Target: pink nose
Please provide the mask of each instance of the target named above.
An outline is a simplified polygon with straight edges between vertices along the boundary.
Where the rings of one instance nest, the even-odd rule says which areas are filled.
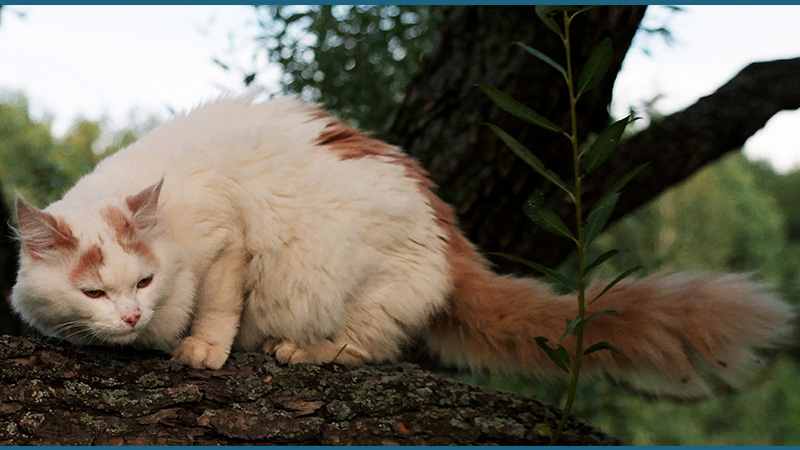
[[[141,317],[141,313],[138,308],[133,312],[121,315],[122,320],[131,326],[131,328],[135,328],[136,325]]]

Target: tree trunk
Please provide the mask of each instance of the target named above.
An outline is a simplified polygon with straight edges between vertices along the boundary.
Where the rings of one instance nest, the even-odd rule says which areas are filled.
[[[0,295],[2,300],[0,302],[0,333],[14,334],[17,335],[22,332],[23,326],[13,313],[7,300],[9,296],[16,277],[18,252],[18,247],[17,242],[14,238],[9,224],[12,223],[12,217],[8,208],[4,200],[0,197]]]
[[[486,251],[506,251],[550,263],[561,258],[549,258],[536,251],[543,239],[553,241],[565,250],[571,248],[568,242],[543,237],[521,213],[521,205],[535,188],[540,188],[555,204],[564,202],[564,198],[511,152],[482,122],[495,123],[527,145],[551,170],[566,174],[571,166],[571,152],[567,140],[561,136],[527,124],[499,110],[474,84],[485,83],[503,90],[566,129],[569,122],[569,105],[564,99],[566,86],[559,72],[528,54],[514,43],[520,40],[564,64],[564,51],[560,39],[538,19],[533,7],[457,6],[444,9],[437,47],[408,88],[407,95],[387,133],[389,140],[403,147],[429,170],[442,198],[455,207],[463,228],[474,243]],[[615,78],[645,11],[645,6],[598,7],[573,22],[571,40],[578,72],[589,54],[602,39],[612,37],[614,56],[607,76],[578,103],[579,131],[582,136],[601,130],[609,123],[608,107]]]
[[[498,88],[565,128],[568,120],[568,102],[564,99],[565,87],[560,73],[512,44],[519,40],[561,61],[563,52],[561,41],[538,20],[532,6],[518,7],[470,6],[445,8],[437,49],[427,58],[427,64],[408,87],[407,95],[385,135],[421,161],[439,187],[438,194],[454,207],[469,238],[485,251],[500,251],[515,254],[553,267],[572,252],[574,245],[533,225],[522,213],[521,206],[534,189],[542,189],[549,204],[568,224],[574,223],[574,207],[567,198],[518,158],[487,128],[480,125],[485,122],[498,124],[534,152],[546,166],[566,180],[572,180],[571,155],[564,137],[525,123],[499,110],[474,84],[485,83]],[[647,161],[652,163],[625,188],[611,220],[642,205],[712,160],[739,147],[778,111],[800,108],[799,60],[753,64],[712,95],[698,101],[695,105],[656,123],[622,144],[617,153],[583,182],[587,209],[626,172]],[[583,61],[600,40],[611,36],[615,55],[605,79],[578,102],[579,131],[582,136],[601,130],[609,123],[608,109],[614,80],[646,8],[642,5],[597,8],[573,24],[572,40],[576,61]],[[519,265],[497,257],[498,271],[505,272],[523,269]]]
[[[177,365],[158,352],[137,353],[121,349],[79,348],[48,341],[0,336],[0,445],[262,445],[266,444],[349,445],[516,445],[547,444],[547,438],[539,433],[542,423],[554,428],[561,411],[531,398],[472,386],[435,376],[409,364],[349,368],[341,365],[277,365],[274,359],[261,354],[235,354],[220,371],[196,370]],[[620,443],[579,420],[569,421],[562,444],[605,445]]]

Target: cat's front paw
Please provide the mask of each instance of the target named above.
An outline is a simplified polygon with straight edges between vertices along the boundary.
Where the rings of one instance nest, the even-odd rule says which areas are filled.
[[[293,364],[304,362],[312,362],[309,357],[310,355],[304,350],[300,348],[292,342],[284,340],[270,339],[262,347],[264,352],[268,354],[274,355],[279,362]]]
[[[307,348],[300,348],[294,343],[287,340],[271,339],[266,342],[262,348],[265,353],[273,355],[282,363],[294,364],[308,362],[318,364],[322,363],[337,362],[354,365],[363,364],[368,360],[366,353],[354,346],[343,345],[327,340]]]
[[[172,352],[172,360],[196,368],[207,368],[215,370],[220,368],[224,364],[228,357],[230,352],[230,347],[225,347],[221,345],[214,345],[194,336],[189,336],[182,341]]]

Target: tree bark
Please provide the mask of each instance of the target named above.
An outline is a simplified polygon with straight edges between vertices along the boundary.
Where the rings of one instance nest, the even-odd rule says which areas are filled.
[[[535,188],[540,188],[554,205],[565,200],[511,152],[482,122],[495,123],[528,146],[552,170],[563,174],[571,169],[571,152],[567,140],[561,136],[527,124],[498,109],[474,84],[485,83],[500,89],[566,129],[569,122],[569,106],[564,97],[566,87],[560,73],[513,44],[519,41],[538,49],[564,65],[564,50],[560,39],[537,18],[533,7],[456,6],[443,9],[438,45],[408,88],[406,97],[386,134],[390,141],[403,147],[429,170],[441,197],[456,208],[462,227],[474,243],[489,251],[507,251],[549,263],[556,261],[536,251],[543,239],[521,212],[523,202]],[[645,11],[645,6],[598,7],[573,22],[571,40],[577,72],[597,44],[606,37],[612,37],[614,56],[607,76],[582,98],[578,106],[579,132],[582,137],[602,129],[609,123],[608,107],[615,78]],[[569,242],[556,241],[561,248],[570,249]]]
[[[588,181],[587,192],[590,202],[595,201],[628,171],[643,163],[650,163],[628,187],[620,198],[612,218],[618,218],[649,201],[670,186],[686,178],[706,164],[731,151],[740,149],[747,139],[763,127],[779,111],[800,109],[800,58],[752,63],[712,94],[700,99],[690,107],[657,121],[641,132],[622,142],[618,151],[605,164],[600,178]]]
[[[438,194],[455,207],[463,230],[482,250],[512,253],[554,267],[573,251],[573,244],[533,225],[523,214],[520,206],[535,189],[543,190],[550,206],[569,224],[574,223],[574,207],[566,197],[518,158],[481,122],[498,124],[534,152],[546,166],[566,180],[572,180],[570,152],[564,137],[525,123],[500,110],[474,85],[483,82],[498,88],[565,128],[567,123],[568,103],[564,98],[565,86],[559,72],[512,45],[519,40],[561,61],[563,52],[561,41],[537,19],[532,7],[468,7],[450,7],[444,10],[438,46],[419,75],[410,83],[407,96],[385,135],[421,161],[439,187]],[[624,174],[643,162],[652,163],[626,187],[612,216],[613,220],[642,205],[709,162],[730,151],[737,149],[778,111],[800,108],[800,80],[797,76],[799,63],[795,59],[753,64],[712,95],[698,101],[695,105],[661,120],[625,142],[603,166],[584,180],[585,205],[589,208]],[[605,79],[578,102],[579,131],[582,138],[609,125],[608,107],[614,80],[646,8],[641,5],[597,8],[573,25],[574,60],[583,61],[602,38],[611,36],[615,55]],[[500,273],[525,269],[515,263],[497,257],[494,261]]]
[[[8,299],[16,277],[18,253],[18,246],[17,241],[13,238],[13,234],[9,224],[12,223],[12,216],[4,200],[0,197],[0,295],[2,299],[0,302],[0,329],[2,333],[19,334],[23,331],[23,326],[12,312],[9,303],[6,299]]]
[[[516,445],[545,444],[548,440],[537,431],[542,423],[554,428],[561,411],[524,396],[484,389],[432,375],[411,364],[360,367],[300,365],[284,367],[263,354],[235,354],[220,371],[190,369],[172,362],[162,353],[100,348],[78,348],[47,340],[0,336],[0,445],[241,445],[245,444],[426,445]],[[604,445],[620,443],[579,420],[570,420],[561,444]]]

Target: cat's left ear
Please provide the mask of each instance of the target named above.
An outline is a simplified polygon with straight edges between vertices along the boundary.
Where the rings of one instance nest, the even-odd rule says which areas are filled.
[[[159,196],[164,179],[163,176],[159,182],[146,188],[137,194],[126,197],[126,203],[133,215],[133,221],[135,226],[141,230],[149,228],[155,225],[157,221]]]

